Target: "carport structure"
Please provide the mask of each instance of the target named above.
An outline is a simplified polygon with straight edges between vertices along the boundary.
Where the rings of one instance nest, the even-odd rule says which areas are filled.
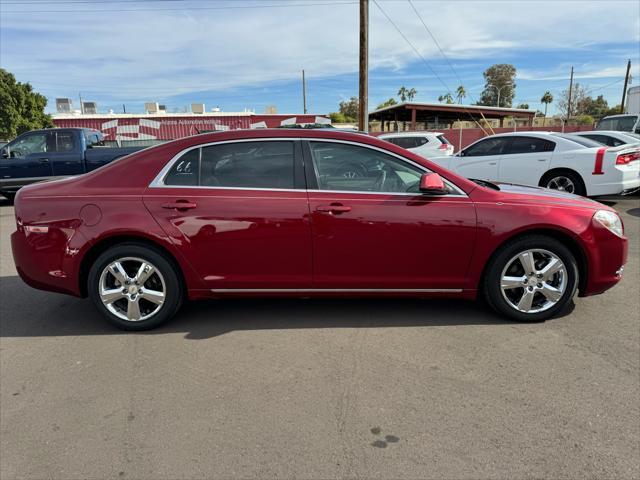
[[[471,121],[481,126],[483,120],[498,119],[502,128],[505,117],[526,118],[528,126],[532,126],[535,111],[515,108],[494,107],[471,105],[431,103],[406,103],[406,102],[376,110],[369,114],[369,121],[380,121],[383,132],[386,122],[404,122],[410,124],[410,130],[415,131],[418,123],[424,123],[435,127],[446,126],[450,128],[455,121]]]

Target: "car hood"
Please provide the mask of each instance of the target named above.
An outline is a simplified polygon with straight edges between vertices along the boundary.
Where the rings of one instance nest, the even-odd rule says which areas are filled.
[[[523,201],[527,203],[531,203],[553,205],[561,205],[587,208],[592,209],[605,209],[610,210],[610,207],[591,199],[565,192],[541,187],[536,187],[514,184],[493,182],[500,188],[499,194],[504,200],[517,201]]]

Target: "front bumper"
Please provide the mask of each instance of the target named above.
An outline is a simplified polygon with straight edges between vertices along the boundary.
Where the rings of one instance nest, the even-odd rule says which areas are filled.
[[[619,237],[604,227],[592,221],[592,226],[586,235],[582,235],[582,239],[585,243],[587,260],[587,280],[579,295],[584,296],[600,294],[616,285],[621,280],[628,253],[628,241],[626,237]]]

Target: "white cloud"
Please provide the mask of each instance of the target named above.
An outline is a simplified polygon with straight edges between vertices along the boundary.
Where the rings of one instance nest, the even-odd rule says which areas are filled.
[[[358,29],[358,5],[334,5],[300,7],[221,10],[154,11],[100,14],[78,13],[62,14],[2,15],[0,54],[2,66],[17,74],[19,80],[30,81],[47,92],[70,95],[79,90],[99,92],[120,100],[161,98],[183,93],[260,85],[275,81],[298,78],[303,67],[312,78],[328,77],[357,71]],[[415,0],[416,6],[450,59],[503,58],[511,52],[538,49],[585,48],[595,44],[638,41],[640,8],[635,2],[533,2],[481,2],[477,1],[423,2]],[[415,54],[371,2],[370,68],[375,69],[400,69],[417,60]],[[440,58],[437,49],[406,2],[379,1],[381,5],[426,58]],[[603,63],[592,68],[591,76],[620,75],[619,69]],[[520,71],[519,78],[532,78],[542,72]],[[13,10],[29,8],[24,5]]]

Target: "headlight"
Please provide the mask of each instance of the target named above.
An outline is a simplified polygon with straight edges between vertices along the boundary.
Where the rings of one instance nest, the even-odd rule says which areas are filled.
[[[594,219],[609,230],[618,236],[622,237],[624,233],[622,222],[619,216],[614,212],[606,210],[598,210],[594,215]]]

